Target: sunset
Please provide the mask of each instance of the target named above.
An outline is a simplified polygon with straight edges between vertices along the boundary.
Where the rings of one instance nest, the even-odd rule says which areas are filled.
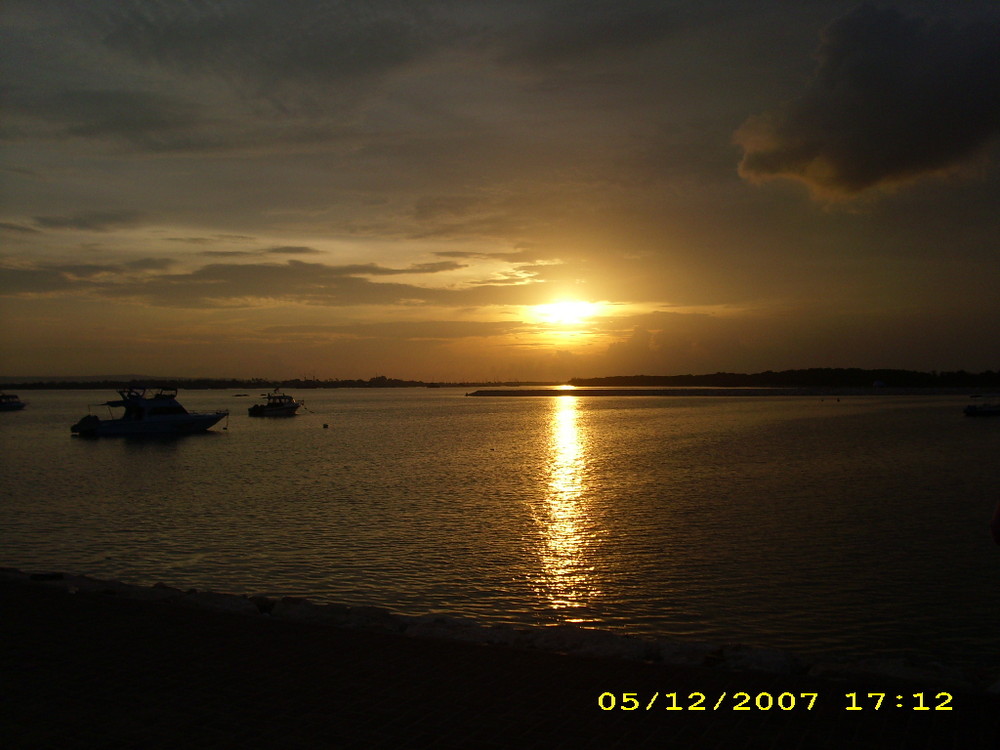
[[[4,3],[0,291],[0,374],[17,377],[144,373],[188,377],[366,378],[379,373],[424,380],[515,380],[848,366],[981,370],[995,368],[999,309],[996,3],[644,3],[480,2],[423,4],[310,2],[282,3],[12,2]]]
[[[819,750],[996,750],[1000,745],[1000,63],[1000,2],[983,0],[1,0],[0,40],[0,736],[10,748],[313,748]]]

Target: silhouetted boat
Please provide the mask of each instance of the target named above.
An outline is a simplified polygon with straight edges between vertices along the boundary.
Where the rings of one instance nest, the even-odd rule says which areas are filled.
[[[93,415],[87,415],[71,427],[71,432],[87,437],[143,435],[177,435],[204,432],[228,415],[228,411],[205,412],[189,412],[176,400],[177,388],[162,388],[148,398],[145,389],[128,387],[118,391],[121,400],[104,402],[106,406],[125,408],[122,417],[103,420]]]
[[[1000,403],[979,403],[977,404],[971,404],[965,407],[964,412],[965,416],[1000,416]]]
[[[277,387],[273,392],[261,395],[266,396],[266,402],[261,404],[256,404],[248,409],[248,415],[258,417],[276,417],[293,416],[303,404],[297,401],[290,395],[280,393]]]
[[[0,411],[16,411],[24,408],[26,404],[19,399],[17,395],[0,393]]]

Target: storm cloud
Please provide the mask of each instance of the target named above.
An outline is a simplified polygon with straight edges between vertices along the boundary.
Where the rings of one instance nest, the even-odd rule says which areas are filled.
[[[819,196],[848,197],[870,188],[892,186],[954,169],[976,155],[1000,130],[1000,56],[997,52],[1000,22],[996,15],[966,25],[908,17],[895,9],[864,5],[827,27],[818,54],[819,65],[810,87],[799,97],[768,113],[749,118],[736,133],[735,140],[745,150],[739,173],[750,181],[784,178],[802,181]]]

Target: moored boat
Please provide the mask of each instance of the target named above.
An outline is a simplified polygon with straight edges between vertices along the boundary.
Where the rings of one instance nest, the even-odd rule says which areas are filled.
[[[970,404],[964,408],[963,413],[967,416],[1000,416],[1000,400],[994,401],[995,396],[989,396],[990,401]],[[973,398],[981,398],[978,396],[973,396]]]
[[[84,437],[163,435],[180,435],[206,431],[228,415],[228,411],[204,412],[189,412],[176,400],[177,388],[161,388],[151,395],[146,395],[146,389],[127,387],[118,391],[121,399],[102,403],[109,408],[124,407],[124,413],[119,418],[101,419],[94,415],[87,415],[71,427],[71,432]]]
[[[0,393],[0,411],[15,411],[23,409],[26,404],[20,400],[17,395],[11,394]]]
[[[291,395],[280,393],[278,387],[272,392],[263,395],[267,400],[263,403],[255,404],[248,409],[249,416],[261,417],[282,416],[294,416],[303,403],[295,400]]]

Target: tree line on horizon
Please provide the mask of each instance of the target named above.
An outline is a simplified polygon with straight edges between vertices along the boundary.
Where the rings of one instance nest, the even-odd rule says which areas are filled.
[[[751,374],[719,372],[713,374],[658,376],[641,375],[594,378],[573,378],[568,384],[576,386],[624,386],[697,387],[806,387],[875,388],[882,387],[905,388],[971,388],[1000,387],[1000,373],[990,370],[979,373],[971,373],[963,370],[944,372],[926,372],[895,369],[825,368],[811,368],[781,371],[767,371]]]
[[[964,371],[928,372],[893,369],[829,368],[811,368],[798,370],[768,371],[753,374],[722,372],[710,374],[612,376],[595,378],[573,378],[566,384],[584,387],[805,387],[876,388],[881,387],[904,388],[1000,388],[1000,371],[990,370],[978,373]],[[66,380],[49,379],[2,384],[3,388],[24,390],[39,389],[98,389],[180,387],[187,389],[242,389],[255,390],[337,388],[388,388],[503,385],[507,386],[528,385],[537,386],[562,384],[554,382],[432,382],[396,379],[380,375],[367,379],[304,379],[274,380],[270,379],[166,378],[121,379],[109,378]]]

